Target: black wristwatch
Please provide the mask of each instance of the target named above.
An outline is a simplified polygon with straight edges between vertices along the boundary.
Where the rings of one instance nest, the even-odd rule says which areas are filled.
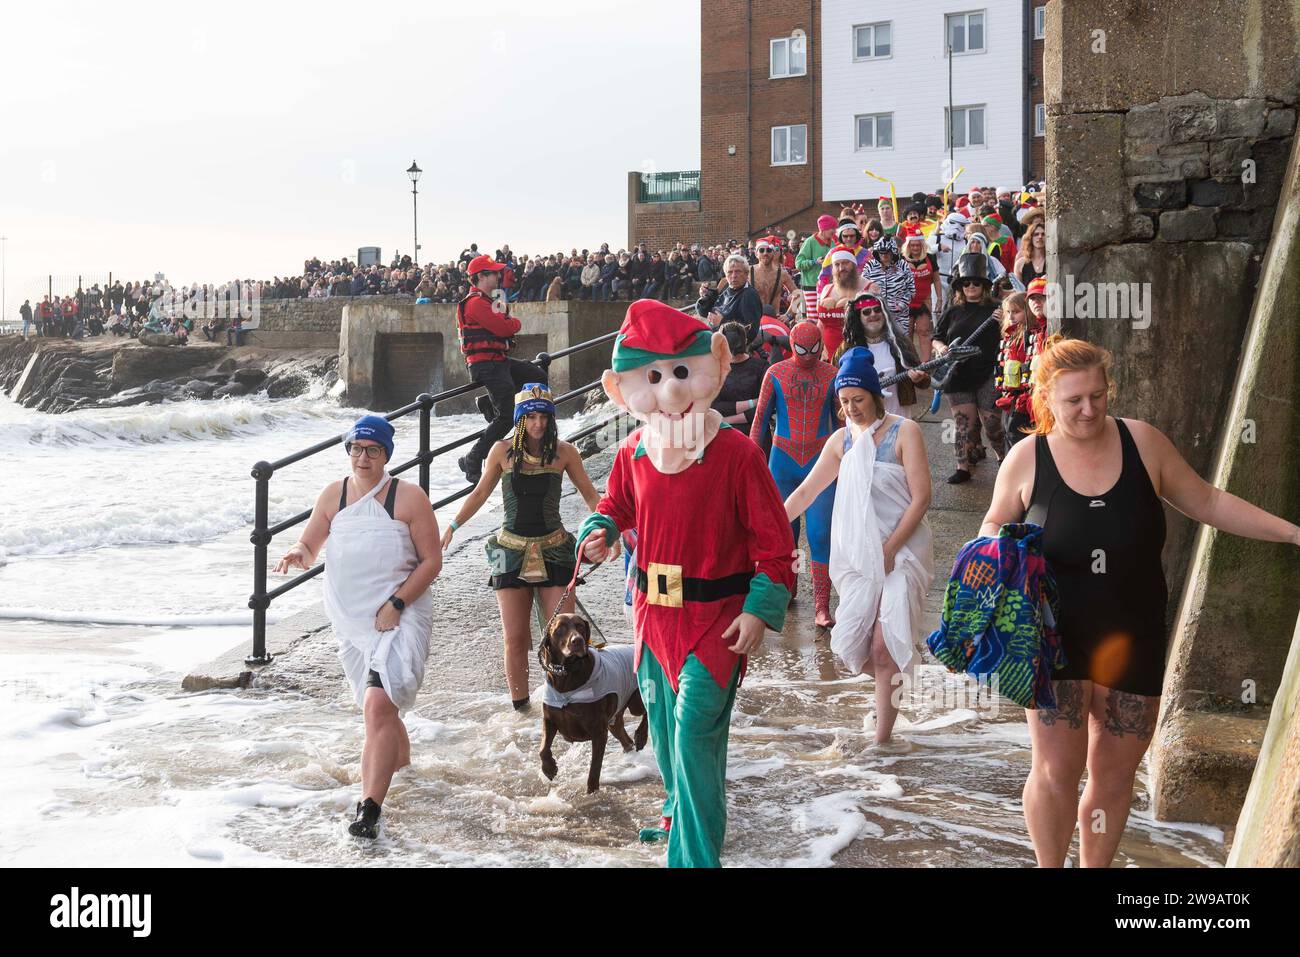
[[[399,613],[403,611],[407,604],[401,599],[395,595],[392,595],[388,600],[395,608]]]

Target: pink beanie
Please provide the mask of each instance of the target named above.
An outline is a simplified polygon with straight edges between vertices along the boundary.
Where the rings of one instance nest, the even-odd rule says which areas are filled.
[[[830,230],[835,228],[837,221],[833,216],[827,215],[821,215],[817,221],[817,227],[819,231]]]

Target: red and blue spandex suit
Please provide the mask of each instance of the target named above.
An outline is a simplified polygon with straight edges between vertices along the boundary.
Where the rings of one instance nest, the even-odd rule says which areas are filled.
[[[776,416],[769,466],[782,498],[787,498],[802,483],[814,466],[827,439],[838,426],[832,384],[836,371],[835,367],[821,360],[822,341],[817,325],[811,322],[799,322],[791,331],[792,357],[774,364],[765,373],[750,436],[761,448],[767,436],[771,416]],[[829,621],[830,578],[828,568],[832,512],[836,485],[832,483],[806,512],[815,606],[820,620]],[[792,525],[794,540],[798,543],[799,523],[798,519]]]

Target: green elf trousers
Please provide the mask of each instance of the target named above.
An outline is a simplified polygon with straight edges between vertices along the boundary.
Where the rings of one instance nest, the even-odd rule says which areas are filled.
[[[666,791],[662,814],[672,819],[667,855],[669,867],[719,867],[726,826],[725,780],[729,726],[738,682],[739,664],[726,687],[722,689],[694,655],[688,655],[679,678],[679,690],[674,692],[667,677],[648,646],[643,644],[638,676],[641,694],[646,707],[653,746]]]

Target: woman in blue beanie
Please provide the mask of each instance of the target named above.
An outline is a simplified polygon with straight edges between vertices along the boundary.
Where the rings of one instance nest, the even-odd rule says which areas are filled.
[[[857,345],[844,353],[833,385],[846,426],[829,436],[817,464],[784,504],[790,521],[797,519],[832,482],[837,482],[831,524],[830,575],[839,598],[830,647],[853,674],[865,673],[874,676],[876,717],[873,750],[882,753],[902,753],[908,743],[891,737],[898,710],[895,694],[899,674],[909,674],[919,659],[914,647],[923,633],[923,601],[933,576],[932,535],[925,515],[932,497],[929,468],[920,427],[908,417],[887,413],[870,349]]]
[[[554,401],[545,383],[527,383],[516,396],[513,435],[491,446],[480,480],[442,536],[442,548],[447,549],[456,530],[479,511],[500,481],[505,515],[501,529],[486,541],[490,572],[489,583],[496,593],[505,638],[504,668],[513,707],[520,712],[530,706],[528,669],[534,589],[538,592],[543,619],[549,619],[574,573],[575,540],[562,524],[559,506],[563,477],[566,473],[592,511],[601,499],[584,469],[577,447],[558,439]],[[572,612],[573,596],[565,602],[564,612]]]
[[[394,427],[382,416],[368,415],[359,418],[343,439],[351,464],[352,476],[330,484],[320,493],[305,531],[274,568],[277,573],[310,568],[328,539],[329,549],[325,581],[325,607],[339,645],[339,657],[366,722],[361,764],[362,798],[348,832],[354,836],[373,839],[378,836],[378,818],[395,771],[410,764],[410,744],[401,715],[414,705],[423,676],[432,628],[432,601],[428,588],[441,569],[442,556],[436,520],[427,495],[419,485],[393,480],[386,469],[394,450]]]

